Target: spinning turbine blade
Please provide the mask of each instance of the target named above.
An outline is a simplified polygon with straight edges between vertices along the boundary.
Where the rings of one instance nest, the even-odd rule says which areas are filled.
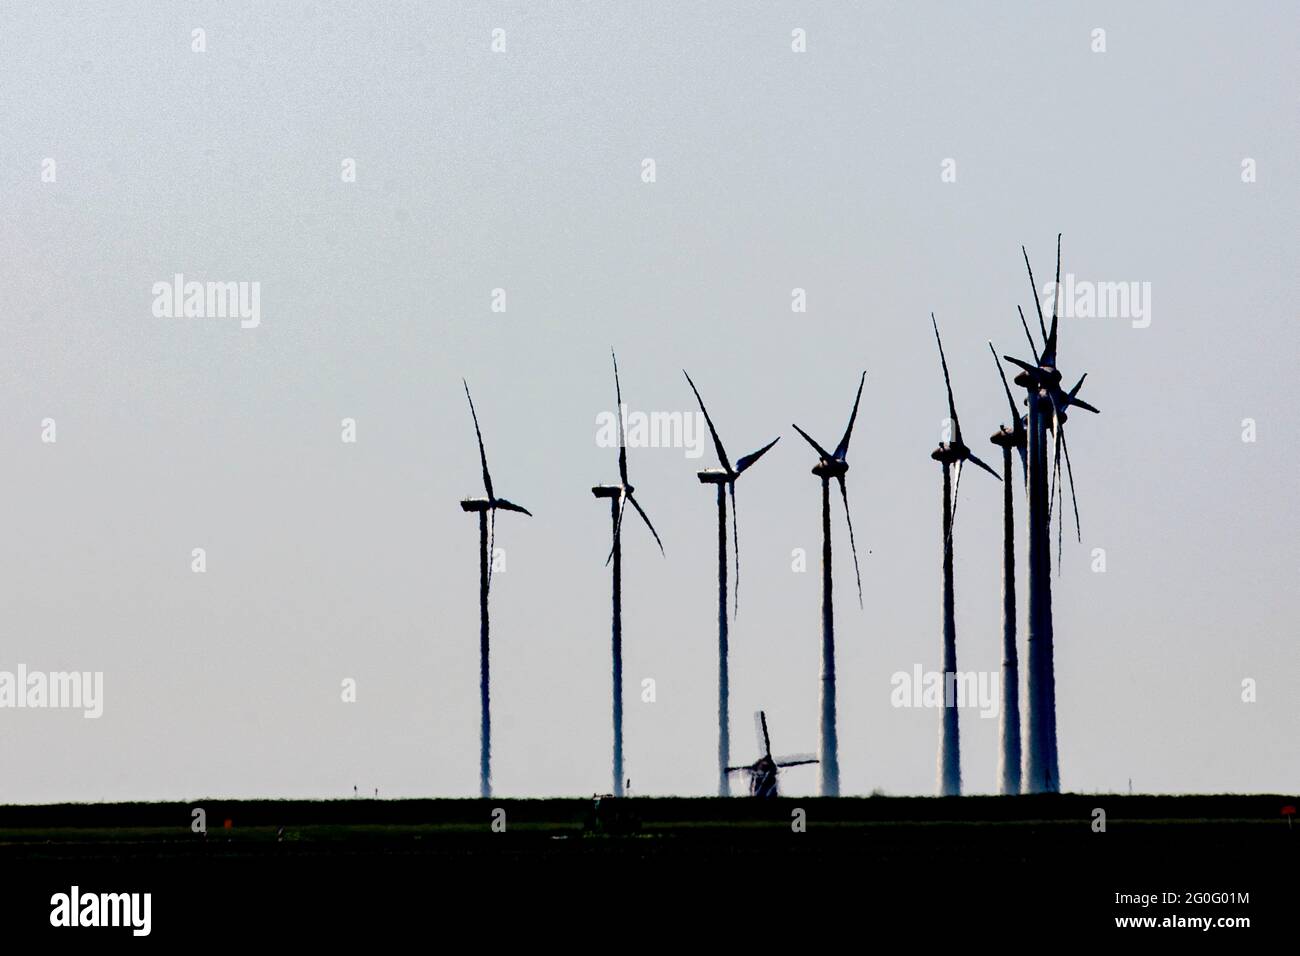
[[[1058,302],[1061,288],[1060,283],[1061,233],[1058,234],[1056,268],[1051,325],[1046,340],[1042,362],[1052,367],[1056,366],[1056,359],[1058,328]]]
[[[932,312],[932,321],[941,357],[941,362],[944,375],[950,413],[954,428],[954,440],[956,444],[961,445],[961,432],[954,401],[946,359],[934,314]]]
[[[850,538],[851,548],[853,554],[860,608],[864,606],[863,601],[858,560],[851,517],[847,497],[845,476],[841,474],[836,476],[841,491]]]
[[[1034,357],[1036,363],[1040,361],[1039,354],[1033,339],[1021,308],[1017,305],[1017,310],[1031,349],[1031,353]]]
[[[736,474],[738,475],[742,473],[755,463],[780,440],[779,436],[758,450],[748,455],[743,456],[736,462]]]
[[[1046,344],[1048,341],[1048,332],[1045,326],[1038,292],[1030,264],[1025,247],[1022,244],[1022,252],[1027,269],[1039,321],[1040,331],[1045,343],[1044,357],[1046,354]]]
[[[616,407],[615,412],[618,424],[619,448],[619,468],[621,485],[628,485],[626,442],[623,427],[623,419],[621,395],[616,356],[611,348],[616,386]]]
[[[960,481],[963,469],[963,463],[960,459],[956,464],[956,475],[954,483],[952,504],[949,519],[949,525],[945,542],[945,554],[951,550],[951,542],[959,500],[959,495]]]
[[[467,382],[463,378],[463,383],[469,403],[477,437],[482,467],[482,475],[488,499],[494,498],[493,490],[487,463],[484,445],[479,425]]]
[[[992,343],[989,340],[988,344],[1001,378],[1009,405],[1012,417],[1011,421],[1011,425],[1014,430],[1018,428],[1020,420],[1020,416],[1007,380],[1005,374]]]
[[[1100,414],[1099,410],[1090,404],[1080,399],[1071,397],[1068,404],[1072,407],[1076,406],[1084,409],[1094,414]]]
[[[1023,361],[1008,355],[1003,355],[1003,359],[1015,365],[1025,371],[1031,374],[1036,374],[1038,371],[1037,367],[1029,364]]]
[[[614,551],[618,546],[620,538],[622,521],[625,507],[628,495],[624,492],[620,494],[619,507],[612,540],[611,551],[607,557],[606,566],[610,565]]]
[[[865,370],[861,377],[850,419],[845,432],[835,452],[835,458],[842,460],[846,456],[859,405],[865,378]]]
[[[511,502],[505,499],[497,498],[494,503],[494,507],[500,509],[524,514],[531,517],[532,513],[522,506]]]
[[[693,381],[685,370],[682,371],[694,393],[708,426],[720,463],[725,470],[730,473],[732,469],[725,450],[707,410]]]
[[[818,453],[824,460],[830,461],[835,457],[824,449],[796,424],[791,424],[795,429]]]
[[[1076,522],[1076,531],[1077,539],[1081,544],[1081,529],[1077,504],[1077,499],[1068,449],[1068,444],[1062,431],[1061,440],[1061,444],[1064,454],[1072,499],[1074,514]]]
[[[998,480],[1002,480],[1001,476],[992,468],[972,453],[968,453],[967,458],[976,465],[982,468]]]
[[[733,588],[733,619],[738,616],[738,600],[740,573],[739,568],[738,525],[735,492],[735,483],[733,479],[728,484],[728,490],[730,494],[732,509],[733,543],[733,555],[735,567],[735,580]]]
[[[631,504],[644,521],[654,537],[661,550],[661,554],[665,554],[662,542],[645,512],[636,500],[633,495],[629,494],[625,497]]]
[[[494,553],[495,520],[496,508],[492,506],[489,510],[489,542],[487,556],[487,587],[490,593],[490,589],[493,573]]]
[[[770,740],[766,721],[765,712],[760,711],[758,716],[760,721],[763,752],[770,760],[771,756]]]

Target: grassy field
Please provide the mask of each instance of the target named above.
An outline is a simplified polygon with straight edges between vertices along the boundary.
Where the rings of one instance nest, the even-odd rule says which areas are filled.
[[[30,907],[48,912],[49,891],[71,884],[145,888],[155,894],[159,925],[178,928],[214,907],[248,918],[287,910],[310,913],[341,930],[368,913],[420,913],[434,900],[445,918],[538,909],[545,916],[588,910],[590,898],[613,894],[627,914],[688,913],[705,905],[738,917],[757,895],[798,911],[832,906],[840,915],[889,920],[923,919],[940,893],[944,913],[978,921],[1009,905],[1020,921],[1101,929],[1118,913],[1117,892],[1246,893],[1250,903],[1236,908],[1263,920],[1295,895],[1300,834],[1281,813],[1297,801],[1282,795],[1121,796],[1072,794],[1015,797],[782,799],[634,798],[605,802],[597,815],[591,799],[252,801],[204,799],[181,803],[0,806],[0,880]],[[191,830],[195,807],[206,811],[207,834]],[[1094,829],[1097,809],[1105,811],[1105,832]]]

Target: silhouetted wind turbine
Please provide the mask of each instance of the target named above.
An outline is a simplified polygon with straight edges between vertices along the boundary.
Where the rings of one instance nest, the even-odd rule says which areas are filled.
[[[1015,543],[1012,451],[1017,450],[1022,460],[1022,475],[1027,487],[1026,440],[1026,427],[1015,402],[996,352],[989,341],[989,347],[1000,375],[1010,409],[1011,425],[1003,425],[989,440],[1001,448],[1003,459],[1003,606],[1002,613],[1003,633],[1002,694],[1000,717],[1000,792],[1005,795],[1021,793],[1021,725],[1019,705],[1019,681],[1017,635],[1017,607],[1015,581]]]
[[[613,694],[612,716],[613,722],[613,796],[622,796],[624,792],[623,751],[621,610],[621,526],[625,505],[630,503],[648,527],[663,553],[663,545],[650,520],[633,495],[634,487],[629,483],[621,395],[616,357],[612,352],[616,389],[616,417],[618,421],[619,455],[619,485],[599,485],[592,488],[592,494],[598,498],[607,498],[611,500],[612,546],[606,565],[612,564],[612,672]]]
[[[844,477],[849,467],[846,457],[865,379],[865,370],[861,377],[848,426],[834,453],[829,453],[796,424],[792,426],[818,452],[819,460],[811,472],[822,480],[823,571],[822,624],[821,721],[821,796],[839,796],[839,773],[837,740],[831,534],[829,481],[835,477],[841,490],[854,560],[860,606],[862,602],[860,575]]]
[[[954,603],[952,535],[961,475],[964,463],[968,460],[997,478],[997,473],[979,458],[964,444],[937,322],[932,314],[932,322],[940,353],[952,430],[952,441],[940,443],[930,456],[943,465],[943,589],[942,593],[943,633],[944,707],[939,756],[939,794],[945,796],[961,794],[959,724],[956,694],[955,608]],[[952,468],[956,466],[956,480],[952,482]]]
[[[473,420],[479,449],[486,498],[463,498],[460,505],[465,512],[477,512],[479,518],[480,546],[479,566],[480,570],[480,678],[481,712],[480,793],[483,798],[491,797],[490,767],[491,747],[489,676],[489,612],[488,605],[494,543],[495,514],[498,509],[532,515],[528,510],[507,500],[495,496],[488,468],[484,445],[475,410],[467,383],[463,381]]]
[[[1073,477],[1063,430],[1066,408],[1076,405],[1097,414],[1099,410],[1077,397],[1086,375],[1067,393],[1061,387],[1062,376],[1057,367],[1058,313],[1060,290],[1060,237],[1058,233],[1056,276],[1050,331],[1045,325],[1040,300],[1026,250],[1022,247],[1045,347],[1039,355],[1022,313],[1021,317],[1034,357],[1034,364],[1004,355],[1004,359],[1022,369],[1013,381],[1027,390],[1027,440],[1029,511],[1028,721],[1023,788],[1026,792],[1060,792],[1056,729],[1053,633],[1050,566],[1050,523],[1054,487],[1050,493],[1046,432],[1051,426],[1055,437],[1055,451],[1051,474],[1059,474],[1060,453],[1064,449],[1073,498]]]
[[[730,796],[729,769],[729,707],[726,526],[727,514],[726,496],[730,492],[732,504],[732,520],[736,573],[734,597],[735,608],[738,613],[739,567],[738,536],[735,501],[735,483],[739,476],[780,440],[775,439],[758,450],[739,459],[733,468],[695,384],[688,374],[683,370],[708,425],[721,467],[706,469],[697,473],[700,483],[716,485],[718,513],[718,568],[719,694],[718,712],[719,728],[718,758],[719,762],[719,796]]]

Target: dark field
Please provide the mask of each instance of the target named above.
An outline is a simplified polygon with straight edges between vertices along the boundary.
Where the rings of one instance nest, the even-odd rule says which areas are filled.
[[[1210,929],[1224,933],[1294,930],[1298,833],[1281,813],[1295,798],[1269,795],[1178,796],[1048,795],[1019,797],[782,799],[777,801],[651,798],[605,800],[597,817],[591,800],[195,801],[191,803],[0,806],[0,879],[7,890],[4,909],[34,930],[49,918],[49,895],[76,883],[86,889],[153,893],[154,936],[169,936],[202,924],[206,932],[238,934],[253,926],[283,932],[360,933],[380,922],[457,925],[470,920],[494,933],[520,929],[517,919],[645,926],[719,917],[727,924],[824,911],[830,921],[921,934],[937,917],[985,934],[1004,922],[1086,932],[1160,932],[1114,928],[1114,916],[1174,914],[1253,917],[1251,929]],[[1142,907],[1116,903],[1116,893],[1179,893],[1180,905]],[[1249,894],[1192,906],[1191,893]],[[192,809],[206,810],[207,836],[191,832]],[[1106,812],[1106,833],[1093,832],[1094,808]],[[806,813],[806,832],[792,832],[794,810]],[[505,833],[491,829],[495,808],[505,811]]]

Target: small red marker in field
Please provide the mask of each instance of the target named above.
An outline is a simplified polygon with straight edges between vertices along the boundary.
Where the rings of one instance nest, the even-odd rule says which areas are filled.
[[[1281,811],[1283,816],[1287,817],[1288,829],[1292,828],[1292,819],[1296,812],[1296,807],[1292,805],[1288,805],[1283,807]]]
[[[225,830],[229,831],[233,829],[233,820],[229,818],[224,820],[223,827]]]

